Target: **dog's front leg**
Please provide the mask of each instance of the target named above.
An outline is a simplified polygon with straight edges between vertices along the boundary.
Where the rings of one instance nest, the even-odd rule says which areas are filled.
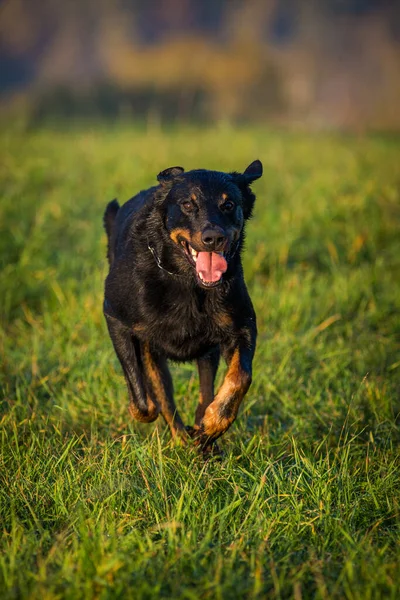
[[[204,451],[229,428],[236,418],[241,403],[250,386],[252,378],[252,361],[255,349],[255,331],[249,330],[247,335],[232,349],[226,349],[226,353],[228,360],[228,370],[222,385],[214,399],[205,411],[204,416],[199,425],[199,429],[196,436],[201,447]]]
[[[129,409],[133,418],[142,422],[153,422],[158,416],[160,411],[160,407],[151,397],[146,394],[143,377],[140,355],[140,348],[139,341],[133,335],[132,331],[117,319],[105,313],[109,333],[124,373],[128,389],[130,401]]]

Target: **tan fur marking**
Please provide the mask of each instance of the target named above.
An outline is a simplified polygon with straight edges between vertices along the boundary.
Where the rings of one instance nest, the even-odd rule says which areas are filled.
[[[148,423],[152,422],[156,420],[159,414],[159,407],[155,405],[151,399],[148,399],[148,414],[143,416],[143,413],[139,411],[133,402],[130,402],[128,409],[130,414],[132,418],[140,422]]]
[[[197,232],[193,234],[192,239],[193,243],[196,248],[201,249],[203,248],[202,236],[201,232]]]
[[[239,350],[240,349],[236,348],[233,355],[230,363],[228,372],[226,378],[229,382],[231,384],[235,387],[240,387],[242,381],[242,377],[243,371],[240,364],[240,355]]]
[[[204,433],[205,437],[210,438],[215,438],[225,432],[229,427],[232,423],[234,419],[222,418],[218,415],[216,407],[210,405],[207,409],[203,420],[204,428]]]
[[[137,323],[139,324],[135,324],[132,328],[133,333],[139,334],[144,332],[146,328],[144,324]]]
[[[181,238],[185,240],[190,243],[191,236],[189,230],[180,228],[177,228],[170,231],[170,237],[174,243],[178,244],[180,240],[177,238]]]
[[[228,195],[226,193],[222,193],[222,199],[225,200],[227,199]]]
[[[165,397],[165,392],[158,372],[155,366],[149,350],[148,344],[144,344],[144,353],[143,360],[147,376],[148,376],[151,381],[153,389],[157,397],[162,405],[162,401]]]
[[[197,197],[195,193],[192,193],[191,195],[191,199],[194,201],[198,200],[197,199]]]
[[[148,414],[144,415],[141,413],[133,402],[130,402],[129,411],[132,417],[136,420],[140,422],[151,422],[155,420],[159,415],[160,409],[159,405],[154,402],[152,398],[147,395]]]
[[[215,314],[215,321],[218,326],[222,328],[226,328],[230,326],[232,326],[233,322],[232,318],[228,313],[224,312],[220,312]]]

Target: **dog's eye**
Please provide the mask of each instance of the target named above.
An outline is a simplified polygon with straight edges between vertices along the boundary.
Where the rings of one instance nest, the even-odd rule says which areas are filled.
[[[233,202],[229,200],[228,200],[220,207],[225,211],[231,211],[234,207],[235,206]]]
[[[193,203],[189,201],[185,201],[187,202],[183,202],[181,205],[184,209],[188,211],[193,209]]]

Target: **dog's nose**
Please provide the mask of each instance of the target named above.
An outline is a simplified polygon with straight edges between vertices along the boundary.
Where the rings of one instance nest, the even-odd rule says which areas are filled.
[[[202,233],[202,241],[206,248],[210,251],[222,251],[225,245],[226,237],[222,229],[218,227],[214,228],[209,228],[205,229]]]

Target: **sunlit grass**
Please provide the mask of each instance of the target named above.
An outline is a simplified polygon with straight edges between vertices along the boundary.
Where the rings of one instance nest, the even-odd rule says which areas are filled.
[[[3,598],[240,598],[396,598],[400,595],[399,528],[400,255],[399,142],[395,140],[304,135],[245,129],[146,131],[131,127],[22,132],[10,126],[1,134],[0,273],[0,339],[2,399],[0,473],[0,519],[2,530],[0,557],[0,591]],[[241,170],[257,157],[264,161],[265,177],[255,184],[257,207],[246,238],[245,273],[258,317],[259,334],[253,383],[238,420],[222,441],[226,454],[222,462],[203,463],[193,450],[173,446],[162,421],[146,426],[132,423],[127,414],[127,392],[102,316],[102,290],[106,267],[102,215],[106,202],[117,195],[121,202],[153,183],[158,172],[171,165]],[[199,388],[193,365],[173,366],[176,400],[187,422],[192,422]]]

